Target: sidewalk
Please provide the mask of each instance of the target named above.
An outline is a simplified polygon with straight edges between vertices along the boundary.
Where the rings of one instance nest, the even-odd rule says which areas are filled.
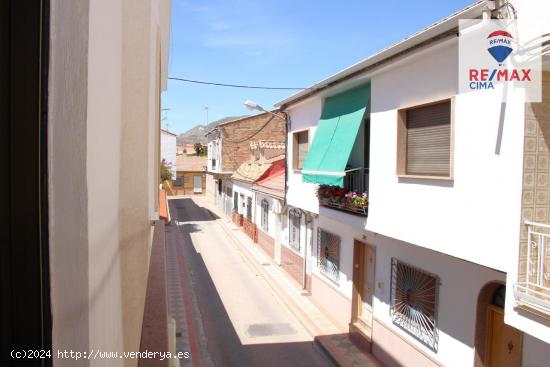
[[[237,226],[230,220],[214,205],[205,198],[200,200],[202,205],[213,213],[220,217],[219,221],[231,240],[241,249],[243,254],[269,285],[276,296],[280,298],[287,307],[298,319],[324,350],[338,365],[344,367],[353,366],[382,367],[381,363],[373,356],[360,350],[349,338],[349,334],[341,332],[312,302],[283,271],[274,261],[267,257],[265,253]]]

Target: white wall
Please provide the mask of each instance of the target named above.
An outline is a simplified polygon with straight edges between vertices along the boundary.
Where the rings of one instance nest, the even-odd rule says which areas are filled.
[[[318,213],[318,201],[315,192],[316,185],[309,183],[303,183],[301,173],[293,170],[291,157],[293,157],[293,132],[308,129],[309,131],[309,140],[311,145],[322,110],[322,100],[319,98],[313,98],[303,103],[291,106],[287,112],[290,114],[291,125],[287,139],[288,145],[288,152],[287,167],[288,181],[287,202],[288,204],[314,213]]]
[[[396,334],[444,365],[461,367],[472,364],[474,359],[474,346],[477,298],[482,287],[491,281],[505,281],[505,274],[491,269],[464,261],[407,243],[364,230],[326,216],[319,216],[314,232],[311,262],[313,266],[313,273],[324,279],[326,284],[350,300],[352,296],[353,252],[354,239],[375,247],[376,254],[375,271],[374,317],[387,326]],[[438,313],[437,320],[439,332],[438,352],[434,352],[392,323],[390,315],[391,261],[392,257],[436,275],[440,278]],[[319,272],[317,264],[317,233],[318,226],[340,237],[340,278],[337,285]]]
[[[520,212],[523,142],[523,100],[508,94],[502,133],[499,138],[499,118],[501,110],[501,91],[456,95],[454,130],[454,180],[405,179],[396,177],[397,125],[397,109],[455,96],[457,92],[457,40],[453,39],[395,65],[373,76],[372,84],[370,202],[367,229],[382,234],[500,270],[507,270],[510,257],[517,249],[519,234],[518,224]],[[500,152],[494,152],[500,138]]]
[[[255,191],[255,210],[254,223],[257,225],[258,229],[266,233],[275,239],[276,235],[276,231],[280,231],[280,228],[277,228],[277,223],[276,216],[278,215],[273,212],[274,202],[278,200],[270,196],[260,192]],[[264,199],[268,201],[269,205],[268,218],[268,229],[267,233],[261,226],[262,220],[262,209],[261,204]]]
[[[374,317],[390,327],[392,331],[411,343],[426,354],[439,361],[446,366],[455,366],[460,367],[473,364],[474,358],[474,350],[477,300],[481,288],[486,284],[493,281],[505,281],[505,274],[442,254],[369,232],[366,243],[376,246],[375,290],[374,299]],[[391,267],[392,257],[438,276],[440,280],[437,313],[437,324],[439,332],[438,352],[432,351],[392,323],[390,315]]]
[[[208,149],[208,156],[207,171],[210,172],[221,173],[221,159],[222,139],[218,137],[217,132],[213,132],[207,136],[208,141],[207,145]],[[216,161],[216,166],[212,168],[212,161],[214,158]]]
[[[251,184],[236,180],[233,180],[233,191],[239,193],[239,213],[244,215],[246,218],[246,213],[247,197],[252,198],[252,218],[255,218],[255,213],[254,204],[255,202],[254,197],[254,193],[252,190],[252,186]],[[241,198],[240,194],[244,194],[244,199]]]
[[[169,165],[170,169],[172,173],[172,176],[175,180],[176,174],[176,135],[167,132],[161,129],[161,160],[164,159]]]

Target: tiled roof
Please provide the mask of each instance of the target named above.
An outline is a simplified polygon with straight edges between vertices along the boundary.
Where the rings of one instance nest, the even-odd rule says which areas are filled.
[[[279,160],[284,159],[284,155],[280,155],[263,161],[251,159],[244,163],[233,173],[232,178],[236,180],[247,182],[253,182],[260,178],[271,166],[272,163]]]
[[[285,184],[285,166],[286,162],[285,159],[281,159],[272,163],[270,168],[252,185],[252,190],[260,192],[279,198],[284,198]]]
[[[180,155],[176,157],[176,171],[188,171],[193,172],[202,171],[206,171],[207,163],[207,157],[201,156],[194,156]]]

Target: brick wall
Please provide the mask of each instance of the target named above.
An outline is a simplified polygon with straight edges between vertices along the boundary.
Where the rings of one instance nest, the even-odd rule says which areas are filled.
[[[246,218],[242,218],[243,231],[254,241],[252,242],[257,242],[257,228],[255,224]]]
[[[257,230],[257,240],[258,244],[270,257],[272,260],[274,257],[274,250],[275,242],[274,238],[270,236],[261,230]]]
[[[234,211],[232,213],[232,221],[237,225],[242,227],[243,225],[243,215],[238,213]]]
[[[303,258],[285,246],[280,246],[282,247],[281,256],[281,265],[284,270],[294,279],[301,285],[303,285]]]
[[[224,172],[234,172],[239,166],[250,158],[250,152],[249,145],[250,141],[266,140],[285,141],[285,122],[282,118],[278,118],[268,113],[261,114],[238,120],[219,127],[222,131],[223,135],[222,144],[222,165],[221,170]],[[258,129],[271,119],[267,126],[260,131]]]

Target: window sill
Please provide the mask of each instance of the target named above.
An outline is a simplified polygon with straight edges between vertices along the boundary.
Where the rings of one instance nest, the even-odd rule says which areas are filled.
[[[446,176],[426,175],[417,175],[401,174],[397,174],[397,177],[400,178],[422,179],[433,180],[452,181],[455,179],[451,176]]]

